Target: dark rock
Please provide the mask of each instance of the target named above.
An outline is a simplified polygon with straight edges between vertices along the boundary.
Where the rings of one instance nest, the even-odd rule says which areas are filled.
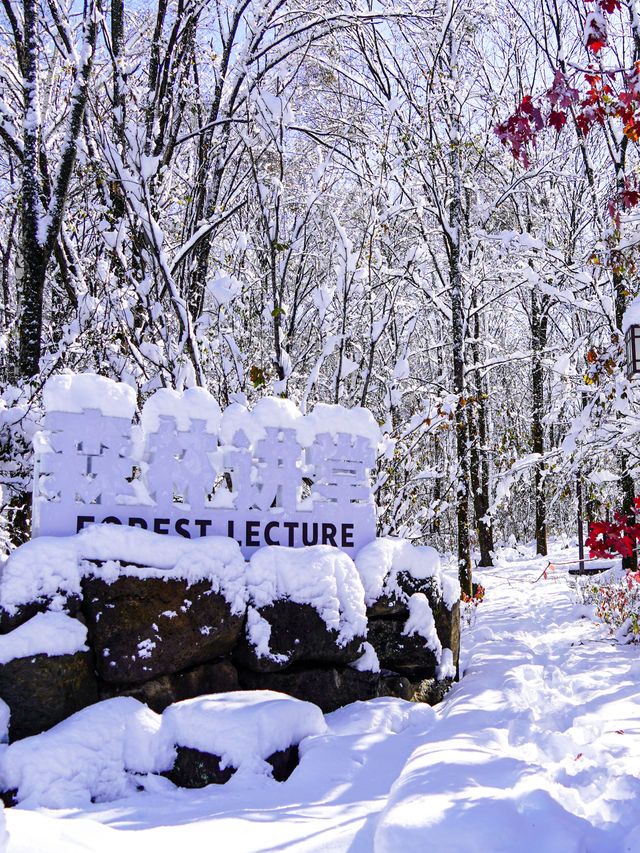
[[[14,788],[6,791],[0,791],[0,800],[3,804],[5,808],[9,808],[14,806],[18,804],[18,800],[17,797],[18,793],[18,789]]]
[[[398,673],[387,670],[381,670],[380,676],[381,678],[381,696],[389,696],[404,699],[408,701],[413,701],[414,693],[413,687],[407,678]]]
[[[43,613],[50,609],[52,601],[52,597],[42,597],[34,601],[19,605],[14,612],[10,613],[4,608],[0,606],[0,634],[5,635],[26,622],[38,613]],[[81,596],[59,592],[58,596],[62,601],[62,607],[57,605],[56,609],[61,609],[70,616],[75,618],[80,614]]]
[[[437,633],[443,648],[448,648],[452,650],[454,666],[458,666],[460,647],[460,627],[459,602],[456,602],[450,611],[447,607],[438,584],[431,578],[417,579],[407,572],[399,572],[396,577],[400,592],[389,596],[382,596],[366,610],[369,621],[369,634],[368,639],[376,649],[381,665],[396,669],[394,654],[390,654],[386,643],[396,629],[378,627],[372,632],[372,624],[380,624],[383,620],[395,620],[395,626],[403,622],[399,633],[402,638],[402,629],[409,616],[408,601],[414,593],[423,593],[427,598],[433,614]],[[424,677],[432,677],[435,673],[419,675],[418,680]],[[380,634],[381,648],[376,645]]]
[[[350,667],[340,669],[317,667],[309,669],[297,669],[274,673],[258,673],[247,670],[239,672],[241,686],[246,689],[271,689],[316,704],[325,713],[329,713],[344,705],[360,700],[365,700],[388,695],[398,695],[391,690],[408,690],[408,681],[399,679],[395,674],[389,680],[379,673],[361,672]]]
[[[201,788],[211,784],[225,784],[237,770],[231,766],[220,768],[221,757],[191,748],[178,746],[176,760],[172,769],[161,774],[180,787],[187,788]],[[265,760],[273,767],[273,778],[277,781],[285,781],[291,774],[299,762],[298,746],[294,745],[285,750],[274,753]]]
[[[425,679],[419,682],[410,685],[410,694],[406,697],[415,702],[422,702],[431,705],[435,705],[441,702],[453,683],[453,678],[446,678],[441,680],[431,679]]]
[[[328,627],[314,607],[287,600],[278,600],[272,604],[258,609],[260,616],[266,620],[271,627],[269,645],[273,654],[281,657],[281,661],[259,656],[245,634],[240,640],[234,654],[234,659],[242,666],[257,672],[275,672],[300,663],[346,664],[355,660],[361,655],[361,648],[364,637],[357,637],[342,646],[338,645],[338,632]]]
[[[175,702],[203,695],[239,690],[238,675],[236,669],[230,661],[222,660],[200,665],[178,673],[161,676],[138,685],[116,685],[103,682],[100,685],[100,698],[104,699],[119,695],[131,696],[145,703],[156,713],[160,713],[167,707]]]
[[[15,659],[0,666],[0,696],[10,707],[9,742],[39,733],[57,724],[67,717],[98,700],[97,682],[94,674],[93,655],[89,652],[78,652],[72,655],[50,656],[41,653],[33,657]]]
[[[187,788],[201,788],[211,784],[225,784],[235,772],[235,768],[229,766],[224,769],[220,767],[221,757],[207,753],[191,748],[178,746],[176,759],[172,769],[161,774],[180,787]]]
[[[95,650],[99,675],[107,682],[128,684],[142,682],[224,656],[231,651],[241,631],[244,615],[234,614],[223,595],[214,591],[210,581],[202,580],[190,585],[185,579],[144,578],[123,575],[110,584],[92,575],[83,579],[84,609],[90,638]]]
[[[265,760],[273,767],[272,773],[274,780],[281,782],[286,781],[299,763],[299,754],[298,745],[296,744],[284,750],[275,752]]]
[[[438,663],[434,652],[426,646],[424,638],[418,634],[406,635],[402,633],[407,621],[403,618],[384,618],[369,620],[368,640],[376,651],[381,667],[397,672],[405,676],[412,682],[420,681],[426,678],[435,678],[436,670]]]

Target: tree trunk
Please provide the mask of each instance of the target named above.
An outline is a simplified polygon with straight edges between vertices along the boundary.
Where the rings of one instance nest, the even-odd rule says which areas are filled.
[[[485,566],[493,566],[493,533],[491,522],[487,517],[489,506],[489,495],[486,423],[486,402],[481,373],[478,368],[480,360],[479,343],[481,331],[479,315],[476,311],[474,323],[474,340],[473,349],[475,372],[475,385],[473,406],[468,409],[469,425],[470,481],[476,527],[480,552],[480,565]]]
[[[449,262],[449,277],[451,288],[451,314],[453,349],[453,381],[457,402],[455,417],[457,458],[458,462],[458,482],[456,498],[456,509],[458,552],[458,574],[462,592],[472,596],[472,579],[469,528],[469,476],[467,410],[465,403],[464,351],[465,323],[462,288],[461,258],[462,199],[460,149],[460,122],[455,110],[457,104],[453,101],[454,112],[451,116],[449,159],[452,182],[452,192],[449,210],[449,227],[447,231],[447,239]],[[449,32],[449,57],[451,78],[456,79],[456,40],[452,25]]]
[[[532,386],[531,440],[533,453],[542,457],[544,453],[544,427],[542,421],[544,410],[544,378],[542,362],[542,356],[547,340],[547,320],[546,301],[544,297],[541,302],[534,285],[531,295]],[[545,471],[544,463],[541,459],[535,463],[534,472],[535,531],[536,541],[536,554],[547,556],[547,538],[546,499],[544,487]]]

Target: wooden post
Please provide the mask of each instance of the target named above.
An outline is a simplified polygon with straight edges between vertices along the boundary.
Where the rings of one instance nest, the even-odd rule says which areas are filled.
[[[578,508],[578,537],[579,559],[579,566],[581,574],[584,570],[584,541],[583,518],[583,500],[581,476],[579,471],[576,476],[576,492]]]

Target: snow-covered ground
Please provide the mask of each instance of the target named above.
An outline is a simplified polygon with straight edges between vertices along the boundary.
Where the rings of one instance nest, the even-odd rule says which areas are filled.
[[[301,745],[302,762],[287,781],[280,784],[262,775],[237,774],[228,784],[194,791],[174,789],[168,782],[113,802],[57,810],[17,808],[5,810],[10,853],[77,853],[131,853],[220,850],[247,853],[326,851],[357,853],[473,853],[640,853],[640,652],[637,645],[616,645],[604,627],[583,616],[584,610],[572,600],[564,566],[533,583],[547,562],[505,551],[500,568],[477,573],[488,592],[471,631],[465,632],[462,665],[466,674],[436,709],[389,699],[354,704],[325,717],[329,731],[306,738]],[[559,563],[574,555],[566,550],[550,555]]]

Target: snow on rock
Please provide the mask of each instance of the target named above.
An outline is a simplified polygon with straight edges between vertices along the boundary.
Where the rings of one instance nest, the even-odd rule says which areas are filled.
[[[446,605],[450,610],[460,598],[460,587],[458,581],[442,571],[438,552],[430,546],[414,546],[407,540],[388,537],[377,539],[363,547],[356,556],[355,563],[364,587],[366,605],[370,606],[384,595],[403,597],[402,591],[398,583],[397,576],[401,571],[418,580],[432,579],[441,590]]]
[[[43,393],[45,410],[49,412],[56,411],[78,413],[86,409],[97,409],[104,415],[131,419],[136,409],[136,395],[134,389],[128,385],[91,373],[74,374],[64,373],[50,378],[46,382]]]
[[[170,570],[170,577],[184,579],[191,583],[206,578],[211,579],[237,613],[245,606],[244,561],[238,543],[231,538],[214,536],[191,540],[180,537],[162,536],[146,530],[124,526],[95,524],[87,527],[73,537],[40,537],[21,546],[12,553],[3,567],[0,579],[0,605],[14,613],[19,605],[49,596],[53,598],[52,609],[56,609],[56,593],[60,591],[79,595],[81,591],[82,561],[87,560],[107,561],[103,567],[91,566],[91,574],[104,576],[105,580],[114,580],[122,570],[115,561],[155,568],[137,568],[133,565],[127,565],[126,574],[141,577],[158,577],[158,570]],[[62,598],[58,603],[59,610],[65,602]]]
[[[442,649],[442,650],[440,663],[436,671],[436,676],[437,680],[442,680],[448,678],[456,678],[456,667],[454,661],[452,649],[446,648]]]
[[[149,433],[158,431],[162,416],[175,418],[178,430],[185,431],[190,428],[191,419],[206,420],[206,430],[211,433],[217,433],[220,426],[222,415],[220,407],[214,397],[205,389],[201,387],[194,387],[186,390],[182,393],[166,388],[160,389],[148,398],[143,407],[141,414],[141,423],[145,432]]]
[[[30,657],[40,654],[51,656],[72,655],[81,651],[89,651],[86,645],[87,633],[85,625],[61,612],[48,612],[37,614],[8,634],[0,636],[0,665],[4,665],[14,659]]]
[[[4,700],[0,699],[0,744],[6,744],[8,741],[8,733],[10,718],[10,709],[8,705]]]
[[[231,606],[234,613],[244,612],[246,600],[245,573],[245,562],[236,540],[219,536],[210,536],[192,540],[179,537],[161,536],[147,530],[109,525],[94,525],[84,529],[74,538],[78,540],[78,551],[84,558],[106,562],[101,566],[91,565],[91,574],[107,582],[114,582],[121,574],[142,579],[160,577],[186,580],[190,585],[206,578],[211,581],[213,592],[220,592]],[[117,561],[127,563],[126,567],[121,567]]]
[[[267,606],[275,601],[285,599],[314,607],[328,628],[338,632],[337,644],[343,645],[366,632],[367,622],[363,587],[354,563],[348,555],[328,545],[319,545],[300,549],[275,546],[263,547],[254,553],[247,568],[247,587],[250,601],[258,608]],[[262,636],[253,637],[249,632],[249,638],[254,646],[263,640]],[[256,630],[249,625],[249,631]]]
[[[119,697],[101,702],[81,710],[48,731],[13,743],[0,754],[0,784],[3,790],[17,790],[17,800],[26,807],[65,808],[88,805],[90,801],[107,802],[134,792],[140,784],[132,773],[155,773],[168,769],[174,761],[174,749],[158,737],[162,718],[132,697]]]
[[[323,734],[328,730],[322,713],[316,705],[268,690],[235,692],[198,697],[173,704],[163,712],[160,733],[163,755],[176,746],[182,746],[221,757],[221,768],[232,766],[242,773],[269,773],[271,768],[266,764],[266,759],[273,754],[298,744],[307,736]]]
[[[350,665],[356,670],[364,672],[366,671],[376,673],[380,672],[380,663],[376,652],[373,646],[369,642],[365,642],[363,645],[364,652],[361,657],[351,664]]]
[[[434,652],[439,662],[442,655],[442,646],[437,634],[433,614],[427,597],[422,593],[414,593],[408,598],[409,617],[402,632],[408,636],[418,634],[424,638],[426,646]]]
[[[269,658],[277,662],[287,662],[288,656],[272,652],[269,643],[271,637],[272,627],[270,623],[260,615],[260,613],[253,607],[249,606],[247,610],[246,631],[251,643],[258,657]]]
[[[47,598],[52,600],[51,609],[61,609],[65,602],[64,594],[80,595],[81,589],[81,580],[76,549],[74,542],[75,537],[62,538],[52,537],[40,537],[24,544],[12,552],[0,570],[0,605],[11,614],[15,613],[21,604]]]

